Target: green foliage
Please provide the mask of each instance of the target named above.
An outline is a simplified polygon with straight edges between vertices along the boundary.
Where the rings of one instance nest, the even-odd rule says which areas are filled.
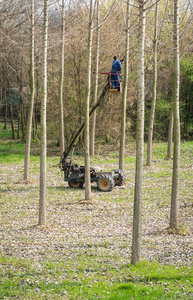
[[[189,56],[186,58],[181,59],[180,64],[180,69],[183,75],[185,75],[186,79],[191,83],[193,83],[193,57],[191,56]]]
[[[20,141],[15,142],[12,140],[7,140],[5,141],[1,140],[0,143],[0,161],[1,163],[10,162],[20,162],[23,160],[24,156],[25,148],[25,144],[20,142]]]
[[[184,58],[180,61],[181,77],[180,98],[180,109],[181,127],[182,137],[186,139],[189,139],[193,137],[193,56],[188,56],[190,57]]]
[[[163,94],[159,94],[157,99],[155,113],[154,132],[154,138],[157,140],[162,139],[166,140],[167,139],[169,123],[170,114],[171,106],[171,100],[167,95]]]
[[[181,134],[182,138],[187,139],[192,138],[193,134],[193,57],[192,56],[182,59],[180,62],[181,75],[180,96],[180,108],[181,130]],[[155,140],[165,140],[167,139],[170,114],[172,98],[171,94],[172,88],[171,86],[170,89],[160,92],[158,89],[157,98],[155,112],[154,125],[154,129],[153,136]],[[135,138],[136,131],[137,107],[137,102],[135,98],[133,104],[129,104],[128,109],[128,116],[131,121],[131,132]],[[145,138],[147,141],[151,107],[151,97],[146,99],[145,116]]]
[[[12,134],[10,129],[4,129],[4,128],[3,124],[0,124],[0,137],[1,141],[7,139],[5,140],[10,139],[12,138]]]
[[[18,162],[18,163],[24,160],[25,150],[25,143],[19,139],[15,140],[12,139],[11,127],[9,126],[5,131],[3,128],[3,124],[0,124],[0,161],[1,163]],[[32,151],[30,151],[34,154],[38,153],[39,140],[38,139],[36,140],[32,140],[32,144],[31,142],[32,147]],[[34,148],[35,151],[33,151]]]
[[[167,138],[169,122],[170,117],[171,103],[171,98],[167,95],[164,93],[160,93],[157,97],[156,107],[155,110],[154,125],[154,129],[153,136],[155,140],[166,140]],[[133,135],[135,138],[136,132],[137,108],[137,105],[136,100],[128,110],[129,116],[130,119],[131,117],[131,128],[130,128]],[[148,100],[150,101],[146,101],[145,116],[145,140],[147,140],[148,134],[150,116],[151,108],[151,99]]]

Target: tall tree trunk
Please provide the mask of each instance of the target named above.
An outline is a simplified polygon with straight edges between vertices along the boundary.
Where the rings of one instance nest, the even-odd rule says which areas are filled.
[[[24,180],[29,180],[29,173],[30,155],[31,140],[32,124],[33,111],[34,103],[35,88],[34,63],[34,13],[35,15],[34,8],[34,0],[31,0],[31,46],[30,65],[30,99],[28,115],[27,129],[26,136],[25,154],[24,169]]]
[[[13,107],[12,98],[10,94],[10,90],[9,83],[8,81],[8,91],[9,95],[10,107],[10,117],[11,121],[12,135],[12,139],[15,140],[15,135],[14,126],[13,111]]]
[[[33,127],[33,139],[36,139],[37,137],[38,124],[37,115],[37,104],[38,94],[34,99],[34,106],[33,119],[32,117],[33,123],[32,121]],[[38,87],[37,88],[38,90]]]
[[[179,0],[174,0],[174,69],[174,101],[173,105],[174,119],[174,149],[173,166],[172,189],[171,201],[170,218],[170,223],[168,227],[178,229],[179,224],[178,223],[178,209],[179,187],[179,180],[180,158],[180,127],[179,104],[179,98],[180,76],[179,53]]]
[[[13,105],[11,97],[10,100],[10,115],[11,121],[12,135],[12,139],[15,140],[15,132],[14,125],[13,110]]]
[[[92,48],[92,44],[93,24],[93,0],[90,0],[90,6],[89,27],[88,40],[88,44],[87,71],[87,82],[86,93],[85,114],[85,200],[90,200],[91,198],[91,191],[90,172],[90,157],[89,148],[90,144],[89,137],[89,106],[90,100],[91,80],[91,66]]]
[[[20,96],[19,108],[18,117],[18,125],[17,138],[20,138],[20,130],[21,116],[21,111],[22,101]]]
[[[36,90],[34,102],[34,106],[33,121],[33,139],[37,138],[38,126],[38,107],[39,91],[40,87],[39,82],[39,76],[38,67],[37,69],[38,65],[36,62],[36,74],[35,72],[36,81],[35,86],[36,84]],[[35,64],[35,61],[34,62]]]
[[[43,66],[42,83],[42,93],[41,114],[41,143],[40,164],[40,190],[39,211],[39,225],[45,225],[46,221],[46,165],[47,145],[47,141],[46,120],[46,116],[47,94],[47,49],[48,27],[48,4],[49,0],[44,0],[44,14],[43,35],[43,63],[42,61]]]
[[[2,114],[3,110],[3,106],[4,107],[3,103],[2,99],[3,101],[3,81],[4,80],[0,79],[0,113],[3,118],[3,112]]]
[[[93,107],[97,101],[98,83],[98,75],[99,57],[99,36],[100,32],[99,23],[99,0],[97,0],[97,18],[96,41],[96,58],[95,81],[94,88],[93,103]],[[90,135],[90,155],[93,156],[94,156],[95,143],[95,139],[96,121],[96,110],[95,110],[91,118]]]
[[[7,77],[6,75],[6,71],[4,66],[3,65],[2,74],[2,78],[1,76],[2,82],[2,99],[4,99],[4,125],[3,129],[6,130],[7,128],[7,100],[6,93],[5,78]]]
[[[4,90],[3,90],[5,102],[5,107],[4,122],[4,128],[2,129],[6,130],[7,128],[7,114],[8,108],[7,110],[8,107],[7,102],[6,89],[4,85]]]
[[[173,135],[173,124],[174,120],[173,115],[173,96],[172,99],[171,108],[170,117],[169,126],[168,135],[168,139],[167,154],[167,159],[172,159],[172,151]]]
[[[20,100],[19,111],[18,128],[18,132],[17,136],[19,139],[20,135],[20,126],[21,124],[22,140],[23,142],[24,140],[24,111],[23,94],[23,59],[22,57],[21,64],[21,70],[20,77],[18,73],[17,78],[19,86],[19,92]],[[19,74],[19,69],[17,65],[17,71]]]
[[[62,0],[62,15],[61,34],[62,39],[61,50],[61,61],[60,72],[59,91],[59,132],[60,150],[61,157],[64,151],[64,121],[63,102],[63,94],[64,76],[64,55],[65,37],[65,0]]]
[[[157,88],[157,40],[158,20],[158,2],[156,3],[155,12],[155,27],[154,32],[153,51],[154,55],[153,60],[153,90],[152,88],[153,93],[151,109],[149,127],[148,136],[147,151],[147,155],[146,166],[151,166],[152,154],[152,146],[153,132],[154,118],[155,114],[155,110],[157,94],[156,92]]]
[[[125,144],[125,140],[126,120],[126,105],[127,99],[128,79],[128,74],[129,54],[129,30],[130,10],[130,1],[128,0],[127,3],[127,7],[126,24],[126,28],[125,33],[126,31],[125,37],[126,41],[125,42],[125,60],[124,79],[123,88],[122,99],[122,103],[121,122],[121,133],[120,142],[119,161],[119,169],[123,170],[124,172],[124,160]]]
[[[25,137],[25,128],[24,113],[24,107],[23,96],[22,98],[21,113],[21,123],[22,137],[22,141],[24,141]]]
[[[143,166],[144,144],[144,54],[145,32],[145,22],[146,18],[145,9],[145,4],[144,0],[139,0],[139,35],[138,58],[138,63],[137,86],[137,90],[138,94],[137,99],[137,130],[136,153],[136,165],[135,182],[134,205],[133,224],[132,247],[132,251],[131,264],[135,264],[141,260],[141,222],[142,214],[143,182]]]

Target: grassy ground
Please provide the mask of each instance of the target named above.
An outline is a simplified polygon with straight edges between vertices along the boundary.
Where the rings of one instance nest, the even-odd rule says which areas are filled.
[[[37,142],[33,144],[33,153],[30,166],[31,181],[26,183],[23,178],[24,144],[7,138],[8,132],[1,131],[0,154],[0,214],[0,299],[193,299],[193,270],[192,263],[193,253],[192,222],[193,204],[193,142],[181,143],[181,158],[179,207],[180,227],[178,232],[168,232],[171,190],[172,161],[165,160],[167,145],[163,143],[155,143],[153,149],[153,163],[151,168],[144,167],[143,223],[142,228],[142,262],[134,266],[130,265],[135,164],[134,146],[128,146],[126,157],[126,170],[127,179],[125,185],[121,187],[116,187],[111,193],[103,193],[98,191],[94,183],[92,187],[92,198],[94,202],[92,205],[84,205],[79,202],[84,199],[84,189],[72,190],[64,183],[58,166],[59,156],[49,156],[47,164],[47,226],[37,226],[38,219],[39,193],[39,160]],[[97,155],[92,160],[92,165],[101,165],[105,171],[117,168],[118,158],[117,153],[106,148],[98,151]],[[83,163],[83,156],[76,156],[77,163]]]

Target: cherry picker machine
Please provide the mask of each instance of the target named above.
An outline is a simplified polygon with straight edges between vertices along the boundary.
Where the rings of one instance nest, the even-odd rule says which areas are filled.
[[[62,155],[60,161],[61,171],[64,172],[64,181],[67,181],[70,188],[80,188],[84,186],[85,180],[85,166],[79,166],[75,163],[73,163],[73,156],[74,148],[77,143],[80,136],[84,128],[85,123],[83,123],[79,129],[75,136],[69,145],[65,150]],[[90,176],[91,182],[96,182],[99,190],[105,192],[111,191],[115,186],[120,186],[124,184],[126,177],[123,171],[119,169],[115,169],[110,172],[105,172],[99,171],[95,168],[91,167],[90,170]],[[105,96],[108,91],[114,93],[121,93],[121,87],[119,91],[111,91],[111,77],[112,73],[101,73],[108,75],[108,81],[101,94],[98,100],[89,113],[89,117],[91,117],[93,113],[96,109],[101,103]],[[68,156],[72,150],[71,158]]]

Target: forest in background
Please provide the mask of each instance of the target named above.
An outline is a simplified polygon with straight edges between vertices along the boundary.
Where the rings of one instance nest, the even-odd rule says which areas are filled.
[[[0,85],[1,120],[7,127],[7,122],[12,120],[13,125],[13,138],[20,137],[25,141],[25,134],[30,93],[30,1],[10,1],[0,1],[0,28],[1,32],[0,45],[0,66],[1,70]],[[87,41],[87,28],[84,22],[84,17],[89,13],[86,4],[72,1],[66,4],[65,21],[64,100],[65,143],[68,144],[82,122],[84,118],[85,89]],[[154,126],[154,139],[167,140],[172,98],[173,76],[173,2],[162,0],[159,3],[158,40],[158,66],[157,99]],[[180,3],[180,62],[181,70],[180,105],[181,139],[192,139],[193,133],[193,84],[192,23],[192,7],[190,2]],[[59,142],[59,109],[58,105],[59,91],[61,35],[61,1],[50,2],[49,10],[48,55],[48,92],[47,115],[48,140],[54,140],[56,146]],[[113,56],[118,54],[119,58],[124,58],[125,36],[125,12],[122,3],[117,1],[100,30],[100,45],[99,72],[110,71]],[[127,102],[127,122],[126,131],[127,141],[135,138],[136,130],[136,114],[137,96],[136,87],[137,65],[137,52],[138,14],[135,6],[131,4],[130,13],[130,42],[129,75]],[[97,115],[96,138],[105,143],[111,142],[116,143],[120,134],[121,110],[121,95],[108,95],[99,109]],[[35,102],[33,120],[33,138],[39,138],[38,132],[40,119],[41,93],[41,77],[43,5],[41,1],[35,1]],[[147,138],[152,97],[153,71],[153,35],[155,7],[153,6],[147,10],[146,23],[145,62],[145,140]],[[95,62],[96,57],[95,44],[96,35],[94,30],[92,61],[92,79],[91,106],[92,106],[92,95],[94,90]],[[101,18],[105,16],[111,3],[103,1],[100,7],[100,14]],[[105,75],[99,74],[99,96],[107,80]]]

